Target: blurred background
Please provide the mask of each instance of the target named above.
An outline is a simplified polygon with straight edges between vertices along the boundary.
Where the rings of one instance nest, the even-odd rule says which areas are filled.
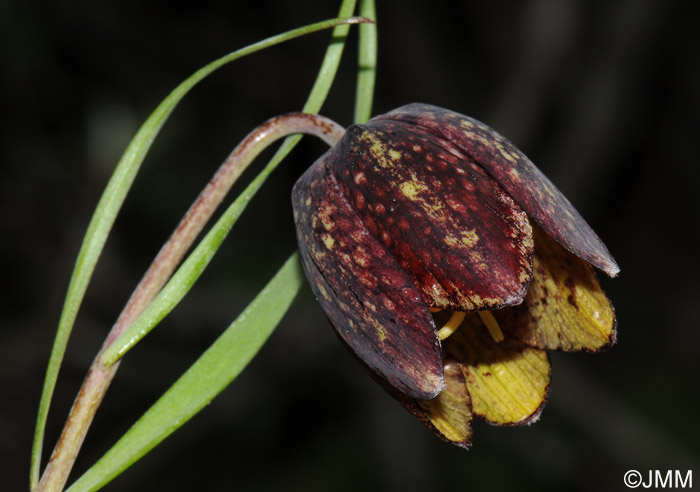
[[[553,382],[549,401],[537,425],[500,429],[476,421],[472,450],[464,451],[441,442],[371,381],[337,339],[307,287],[254,362],[211,405],[104,490],[396,491],[411,490],[622,490],[625,470],[692,470],[700,482],[700,357],[700,264],[698,249],[700,62],[699,17],[693,1],[633,0],[588,1],[576,0],[385,2],[378,0],[379,64],[374,114],[417,100],[442,106],[479,118],[511,139],[555,182],[604,240],[623,270],[618,279],[600,278],[618,315],[618,345],[602,354],[552,354]],[[10,2],[0,4],[0,98],[4,127],[0,135],[0,257],[2,276],[0,303],[0,481],[2,490],[27,490],[30,449],[43,375],[72,267],[91,213],[114,166],[137,127],[173,87],[202,65],[230,51],[291,28],[335,16],[339,3],[322,0],[235,2],[159,2],[150,1]],[[49,421],[46,450],[49,454],[92,357],[158,248],[221,161],[247,132],[272,115],[301,109],[330,36],[324,32],[262,52],[223,69],[197,87],[174,112],[151,151],[117,221],[82,308],[66,354]],[[296,247],[289,195],[292,183],[324,150],[323,144],[305,139],[257,196],[195,289],[160,327],[129,354],[98,413],[72,477],[87,469],[228,325]],[[323,113],[347,126],[352,120],[357,37],[353,28],[341,68]]]

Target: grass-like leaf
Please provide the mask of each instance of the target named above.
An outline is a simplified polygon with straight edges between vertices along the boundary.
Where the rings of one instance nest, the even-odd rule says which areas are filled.
[[[102,361],[107,365],[112,364],[144,336],[171,311],[190,289],[209,263],[232,227],[269,176],[300,140],[303,136],[295,135],[285,139],[283,143],[268,164],[239,195],[186,260],[144,312],[102,355]],[[339,25],[334,28],[332,40],[328,47],[313,87],[303,108],[304,113],[317,113],[323,105],[337,72],[350,25]],[[355,9],[356,0],[346,0],[340,5],[339,18],[349,17]]]
[[[184,295],[204,269],[209,260],[256,191],[276,166],[291,149],[299,138],[289,138],[265,169],[249,186],[216,224],[176,275],[181,284],[170,284],[180,297]],[[91,483],[106,483],[163,439],[162,428],[169,427],[173,430],[183,423],[182,414],[166,414],[158,416],[159,426],[146,425],[141,427],[140,442],[145,444],[139,447],[128,438],[120,440],[114,451],[110,451],[106,457],[100,460],[99,470],[90,469],[87,474]],[[338,25],[334,30],[332,40],[313,89],[304,108],[305,112],[318,112],[327,95],[337,70],[349,26]],[[246,326],[246,330],[260,333],[265,338],[264,332],[273,330],[280,320],[267,317],[268,324]],[[340,17],[349,16],[355,9],[355,0],[344,0],[341,6]],[[201,388],[202,394],[212,398],[225,387],[226,383],[210,388]],[[140,450],[130,458],[125,461],[123,451],[127,448]],[[266,290],[277,299],[291,293]],[[216,352],[228,362],[235,353]],[[171,398],[182,398],[181,389],[175,389],[173,393],[169,393]],[[162,311],[163,305],[154,309],[160,309],[163,317],[174,304]],[[259,348],[253,350],[246,361],[241,365],[241,369]],[[149,421],[150,411],[143,415],[142,420]],[[245,324],[247,318],[241,317],[241,322]],[[283,284],[280,288],[293,288]],[[294,294],[298,287],[293,287]],[[199,410],[195,409],[190,416]],[[228,381],[233,380],[234,374]]]
[[[282,42],[307,34],[343,24],[356,23],[356,19],[339,18],[316,23],[275,36],[236,51],[214,61],[196,72],[170,93],[143,124],[127,148],[119,162],[100,200],[86,232],[71,279],[48,365],[38,413],[31,459],[30,482],[33,490],[38,482],[45,427],[51,399],[67,343],[86,289],[113,223],[139,168],[158,132],[180,100],[199,82],[218,68],[237,59]]]
[[[252,182],[220,218],[160,291],[141,313],[101,355],[99,360],[107,366],[111,366],[148,333],[179,303],[203,272],[254,194],[262,185],[273,169],[269,165]],[[300,113],[283,115],[270,119],[248,135],[219,169],[210,182],[227,189],[231,182],[226,177],[231,169],[245,169],[263,149],[285,136],[302,132],[312,134],[322,139],[330,145],[334,144],[344,135],[345,129],[333,121],[321,116]],[[188,237],[172,236],[167,243],[180,241],[188,248],[190,244]],[[208,186],[207,196],[218,196],[219,192]],[[194,204],[190,209],[198,210]],[[205,203],[198,199],[195,203]]]
[[[69,488],[67,492],[84,492],[97,490],[108,482],[149,451],[198,412],[228,385],[245,367],[258,351],[283,317],[305,279],[297,253],[294,253],[262,291],[217,340],[212,345],[180,378],[131,428],[103,457]]]

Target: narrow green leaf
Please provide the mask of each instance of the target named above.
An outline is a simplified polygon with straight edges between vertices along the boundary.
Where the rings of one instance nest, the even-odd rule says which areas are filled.
[[[267,166],[256,177],[240,195],[234,201],[190,254],[146,309],[112,344],[101,356],[104,365],[111,365],[119,359],[155,327],[166,316],[170,313],[189,291],[201,275],[254,195],[261,187],[275,167]]]
[[[328,47],[320,68],[319,73],[306,103],[303,108],[302,112],[313,113],[317,113],[321,108],[326,99],[335,76],[344,48],[346,39],[351,25],[339,25],[333,29],[331,42]],[[338,15],[339,18],[351,17],[355,9],[356,0],[343,0]]]
[[[280,34],[231,53],[203,67],[183,82],[169,94],[143,124],[127,148],[119,162],[98,204],[87,230],[73,271],[48,364],[38,412],[31,458],[30,477],[30,487],[35,490],[38,481],[46,421],[52,396],[67,343],[86,289],[113,223],[139,168],[158,132],[180,100],[199,82],[214,71],[224,65],[242,57],[294,38],[331,27],[358,22],[355,18],[327,20]]]
[[[302,111],[308,113],[318,113],[326,99],[335,76],[340,62],[349,30],[349,26],[340,25],[333,29],[332,40],[328,47],[316,80]],[[302,138],[301,134],[286,138],[269,162],[268,167],[274,168],[286,157]],[[338,16],[342,17],[351,16],[355,9],[356,0],[343,0]]]
[[[298,253],[294,253],[267,285],[229,327],[195,363],[180,378],[132,427],[104,456],[69,488],[68,492],[95,491],[107,483],[154,447],[197,413],[228,385],[246,366],[262,346],[286,312],[304,281],[304,277],[299,260]]]
[[[377,54],[377,37],[376,10],[374,0],[361,0],[359,15],[375,21],[375,23],[359,25],[358,67],[354,119],[354,123],[361,124],[366,122],[371,117],[375,82],[376,78]]]
[[[235,223],[256,193],[262,186],[268,177],[301,139],[301,134],[287,138],[267,165],[235,200],[203,239],[144,312],[102,355],[102,360],[106,365],[110,365],[120,358],[158,324],[180,301],[188,292],[204,270]],[[320,109],[328,94],[341,60],[345,41],[350,25],[340,25],[335,28],[330,43],[313,87],[302,111],[316,114]],[[351,15],[355,7],[355,0],[345,0],[340,7],[339,18]]]
[[[173,414],[169,422],[166,415],[161,415],[156,418],[142,417],[147,422],[139,426],[141,443],[148,443],[140,448],[133,438],[134,434],[123,437],[115,447],[111,450],[73,486],[70,490],[83,490],[81,484],[85,485],[85,490],[95,490],[113,478],[157,444],[184,421],[181,416]],[[217,248],[230,228],[268,176],[302,137],[288,137],[275,155],[265,168],[249,185],[229,208],[200,245],[202,249],[185,262],[192,262],[182,271],[184,286],[183,292],[173,284],[174,295],[183,295],[194,282],[205,266],[213,252],[209,248]],[[338,68],[348,30],[339,27],[334,29],[332,41],[327,50],[325,58],[315,84],[304,108],[304,112],[318,112],[325,100]],[[355,0],[344,0],[341,6],[340,16],[350,15],[355,7]],[[171,399],[180,398],[188,400],[188,396],[182,394],[180,389],[173,389],[169,394]],[[230,359],[233,355],[221,350],[216,352],[217,356],[225,360],[225,364],[230,364]],[[270,289],[275,305],[280,302],[282,294]],[[221,391],[225,385],[211,388],[209,400]],[[170,307],[154,307],[154,312],[161,310],[157,316],[163,317]],[[171,429],[165,434],[151,424],[158,421],[162,428]],[[125,459],[125,452],[127,448],[134,450],[130,457]],[[271,331],[280,320],[265,325]],[[251,358],[262,344],[262,340],[259,346],[251,351]],[[241,370],[247,363],[249,359],[241,362]],[[265,299],[262,292],[257,298]],[[192,411],[191,416],[202,406]],[[229,380],[235,378],[235,373]]]

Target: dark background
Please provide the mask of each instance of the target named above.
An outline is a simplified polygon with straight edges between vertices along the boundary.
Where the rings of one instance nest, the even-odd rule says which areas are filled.
[[[379,2],[379,67],[374,114],[417,100],[443,106],[482,119],[515,142],[561,188],[607,244],[623,270],[616,280],[600,279],[617,310],[620,342],[603,354],[553,354],[553,387],[541,421],[529,427],[499,428],[476,422],[473,448],[467,452],[442,443],[372,382],[337,340],[307,287],[257,358],[209,407],[109,486],[105,490],[387,490],[625,490],[621,478],[628,469],[692,470],[700,483],[699,389],[700,301],[697,187],[699,172],[700,47],[694,3],[657,0],[532,0],[481,2]],[[291,2],[110,2],[3,2],[0,8],[0,105],[2,109],[0,203],[2,286],[0,301],[0,489],[27,490],[31,440],[43,375],[72,266],[90,216],[111,171],[134,132],[160,100],[185,77],[214,58],[278,32],[336,15],[337,2],[302,0]],[[205,81],[176,109],[150,153],[117,222],[84,303],[67,352],[50,417],[46,447],[49,453],[90,361],[148,263],[218,164],[249,130],[272,115],[301,109],[330,36],[326,31],[236,62]],[[288,195],[293,182],[325,147],[306,138],[256,198],[200,282],[177,310],[127,357],[92,427],[75,470],[85,471],[221,332],[296,247]],[[323,112],[346,126],[352,119],[356,41],[354,28],[339,76]]]

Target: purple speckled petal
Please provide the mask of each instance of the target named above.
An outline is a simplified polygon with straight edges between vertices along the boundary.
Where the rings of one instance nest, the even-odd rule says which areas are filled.
[[[369,368],[402,393],[413,398],[428,399],[435,397],[445,386],[441,353],[441,346],[431,314],[419,291],[385,246],[371,235],[343,193],[333,174],[328,170],[328,161],[336,158],[338,146],[323,156],[299,180],[295,186],[292,195],[299,246],[303,265],[311,286],[323,309],[340,337]]]
[[[385,246],[422,292],[426,303],[432,307],[461,311],[497,308],[521,303],[531,278],[533,245],[531,228],[527,216],[504,190],[470,158],[449,142],[426,131],[401,122],[383,120],[350,127],[339,144],[338,157],[329,162],[329,167],[340,184],[341,189],[371,234]]]
[[[415,103],[407,105],[370,120],[376,122],[390,120],[399,121],[428,130],[437,136],[451,141],[474,160],[506,190],[509,194],[545,232],[570,251],[612,277],[619,273],[619,267],[601,240],[565,197],[519,149],[487,125],[465,115],[431,105]]]

